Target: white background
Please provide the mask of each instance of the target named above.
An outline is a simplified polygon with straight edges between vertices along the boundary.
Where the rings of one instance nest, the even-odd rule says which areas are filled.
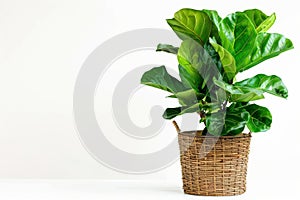
[[[300,139],[299,128],[299,81],[300,52],[298,48],[300,41],[300,15],[296,1],[264,1],[184,0],[153,0],[149,1],[131,0],[122,1],[118,0],[25,0],[0,0],[0,89],[1,93],[0,108],[0,179],[37,179],[41,178],[52,179],[146,179],[165,179],[181,185],[179,162],[164,170],[154,174],[138,176],[121,174],[104,167],[94,160],[82,146],[74,125],[72,110],[72,96],[76,77],[84,61],[91,52],[103,42],[115,35],[138,28],[157,28],[170,29],[164,19],[172,17],[174,12],[183,7],[189,7],[197,9],[217,9],[222,17],[232,12],[256,7],[269,14],[276,11],[277,21],[270,31],[282,33],[294,42],[295,49],[282,55],[246,72],[240,78],[248,77],[257,73],[274,74],[281,76],[289,90],[289,99],[285,100],[270,96],[258,103],[269,107],[273,115],[272,129],[266,133],[255,134],[251,146],[248,180],[249,192],[258,192],[266,194],[276,191],[281,194],[289,193],[293,197],[300,184],[299,161],[300,148],[298,144]],[[154,104],[169,105],[163,93],[142,88],[137,94],[134,104],[130,105],[132,119],[137,124],[143,126],[150,123],[143,109],[143,95],[156,94],[148,103],[148,108]],[[143,152],[155,151],[151,143],[139,145],[137,140],[129,144],[124,136],[108,136],[113,143],[126,151]],[[123,67],[122,72],[129,71],[132,66],[153,63],[155,56],[150,53],[150,59],[143,54],[129,57],[112,67]],[[175,134],[171,123],[167,123],[166,128],[160,140],[155,141],[155,148],[161,148],[169,142]],[[168,55],[157,55],[157,63],[168,64],[174,61],[168,61]],[[107,85],[116,83],[113,78],[107,78]],[[107,119],[111,129],[115,130],[115,125]],[[104,120],[99,113],[98,120]],[[167,67],[176,69],[176,65]]]

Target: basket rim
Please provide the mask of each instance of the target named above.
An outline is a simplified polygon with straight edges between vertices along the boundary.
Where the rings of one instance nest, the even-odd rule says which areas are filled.
[[[178,133],[179,135],[191,137],[204,138],[243,138],[252,137],[251,133],[242,133],[235,136],[214,136],[208,135],[210,136],[203,136],[201,133],[204,131],[202,130],[195,130],[191,131],[182,131]]]

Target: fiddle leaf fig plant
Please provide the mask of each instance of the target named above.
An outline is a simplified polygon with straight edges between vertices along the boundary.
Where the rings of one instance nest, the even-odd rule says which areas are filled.
[[[141,79],[142,84],[154,87],[170,93],[169,98],[177,98],[181,107],[167,108],[162,116],[166,119],[171,119],[186,113],[197,113],[200,117],[199,123],[204,123],[206,128],[202,133],[218,136],[233,136],[242,133],[246,126],[252,132],[262,132],[270,129],[272,121],[272,116],[269,110],[252,102],[257,100],[264,99],[264,94],[268,93],[283,98],[288,98],[288,91],[281,79],[275,75],[258,74],[253,77],[240,81],[236,78],[237,74],[247,70],[266,60],[274,57],[293,48],[292,41],[280,34],[267,32],[275,22],[276,18],[275,12],[269,16],[258,9],[254,9],[233,13],[222,19],[215,10],[197,10],[184,8],[175,13],[174,18],[166,20],[168,24],[182,41],[180,47],[176,47],[169,44],[159,44],[156,50],[173,54],[177,56],[180,80],[172,76],[168,73],[165,66],[156,67],[144,73]]]

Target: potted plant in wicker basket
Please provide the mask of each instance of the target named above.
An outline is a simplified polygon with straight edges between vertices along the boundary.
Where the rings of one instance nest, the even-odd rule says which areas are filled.
[[[164,66],[156,67],[144,73],[141,79],[142,84],[161,89],[171,93],[168,97],[178,99],[180,107],[166,109],[163,115],[164,119],[172,119],[177,116],[187,113],[197,113],[199,117],[199,123],[204,123],[205,129],[201,131],[182,132],[174,121],[178,134],[182,170],[183,188],[185,193],[190,194],[216,196],[238,195],[244,193],[246,189],[246,176],[251,133],[268,131],[272,122],[272,116],[269,110],[252,102],[264,98],[264,92],[283,98],[288,98],[288,91],[279,76],[260,74],[241,81],[236,79],[237,74],[249,69],[266,60],[293,48],[292,42],[280,34],[266,32],[274,23],[276,18],[275,14],[268,16],[259,10],[254,9],[233,13],[222,19],[215,10],[203,10],[183,9],[175,13],[174,19],[168,19],[167,22],[182,41],[180,48],[167,44],[159,44],[156,50],[176,54],[179,63],[178,68],[180,80],[168,74]],[[247,127],[250,133],[243,133]]]

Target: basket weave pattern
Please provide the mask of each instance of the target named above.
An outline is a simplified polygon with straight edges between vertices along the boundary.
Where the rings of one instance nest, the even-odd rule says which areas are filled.
[[[183,188],[185,193],[190,194],[206,196],[230,196],[243,194],[246,190],[246,181],[248,157],[251,135],[249,134],[244,134],[234,137],[227,136],[218,138],[212,137],[195,136],[195,134],[185,132],[179,133],[178,137],[180,149],[180,157],[182,169]],[[202,133],[198,132],[197,135]]]

